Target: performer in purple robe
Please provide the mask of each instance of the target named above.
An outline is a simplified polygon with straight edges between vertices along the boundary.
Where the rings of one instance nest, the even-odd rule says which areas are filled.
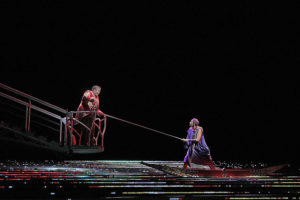
[[[190,128],[188,129],[188,133],[186,139],[182,139],[182,141],[186,142],[185,147],[187,150],[188,148],[187,153],[184,159],[184,168],[187,168],[187,166],[191,167],[191,163],[202,165],[208,165],[211,169],[215,169],[210,153],[210,149],[206,143],[204,136],[203,129],[199,124],[199,123],[198,119],[194,118],[190,121]]]

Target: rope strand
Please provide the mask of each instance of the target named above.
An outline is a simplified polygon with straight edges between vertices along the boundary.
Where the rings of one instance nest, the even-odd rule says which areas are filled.
[[[170,137],[180,140],[181,140],[181,138],[165,133],[161,131],[156,130],[142,125],[131,122],[123,119],[119,118],[106,114],[105,114],[106,116],[111,118],[114,119],[127,123],[132,125],[137,126],[141,128],[143,128],[157,133]]]

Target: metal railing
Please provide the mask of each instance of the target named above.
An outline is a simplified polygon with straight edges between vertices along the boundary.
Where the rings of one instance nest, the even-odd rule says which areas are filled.
[[[0,83],[0,87],[2,92],[0,90],[0,96],[6,99],[14,102],[20,105],[25,106],[25,132],[31,132],[31,126],[32,110],[34,110],[53,119],[59,122],[54,122],[50,119],[47,120],[53,123],[59,124],[58,133],[59,131],[59,142],[60,146],[64,146],[68,145],[73,146],[72,138],[74,133],[79,135],[81,140],[81,135],[80,131],[74,129],[74,122],[75,122],[85,128],[89,131],[89,145],[92,138],[95,146],[99,146],[98,143],[99,138],[101,135],[101,148],[105,147],[104,146],[104,136],[106,129],[106,115],[102,119],[98,118],[95,118],[92,124],[92,127],[88,127],[83,123],[75,118],[74,115],[79,112],[94,112],[92,111],[73,111],[69,112],[64,109],[37,98],[15,89],[8,86],[4,84]],[[97,132],[95,135],[93,132],[97,127]],[[36,106],[40,104],[41,106]],[[40,108],[42,106],[45,108]],[[103,123],[105,125],[100,125]],[[45,127],[45,125],[41,125]]]
[[[106,131],[107,117],[106,115],[103,115],[102,118],[98,117],[96,117],[97,113],[97,111],[71,111],[69,112],[68,113],[68,117],[66,118],[66,122],[69,129],[70,137],[70,144],[73,145],[73,139],[74,133],[76,134],[79,139],[78,140],[78,145],[82,145],[81,141],[83,141],[81,139],[83,135],[83,131],[76,130],[74,127],[74,124],[77,124],[83,128],[80,130],[84,129],[88,132],[88,137],[87,146],[98,146],[99,138],[101,135],[101,144],[100,146],[103,150],[104,146],[104,136]],[[77,117],[73,116],[80,113],[91,113],[92,116],[89,118],[94,121],[92,122],[91,127],[89,127],[85,124],[76,118]]]

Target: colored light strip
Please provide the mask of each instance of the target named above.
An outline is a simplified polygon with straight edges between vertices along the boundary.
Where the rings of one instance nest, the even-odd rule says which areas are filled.
[[[177,194],[175,195],[182,194],[233,194],[233,192],[227,191],[179,191],[181,192],[175,191],[165,191],[161,192],[155,191],[146,191],[142,192],[138,191],[140,192],[122,192],[123,195],[140,195],[153,194],[168,195]]]

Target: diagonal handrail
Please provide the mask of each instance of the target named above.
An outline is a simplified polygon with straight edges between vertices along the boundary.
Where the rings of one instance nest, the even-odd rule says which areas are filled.
[[[47,102],[38,98],[37,98],[25,93],[18,90],[10,87],[2,83],[0,83],[0,88],[2,88],[9,91],[26,98],[29,100],[34,101],[50,108],[62,113],[63,114],[67,114],[67,111],[64,109]]]
[[[25,130],[26,132],[30,132],[31,117],[31,111],[32,109],[51,117],[56,119],[60,121],[59,126],[60,126],[58,130],[60,135],[60,139],[59,142],[62,146],[62,142],[63,126],[62,121],[63,117],[67,115],[67,110],[65,110],[59,107],[40,99],[32,96],[30,95],[8,86],[2,83],[0,83],[0,87],[2,90],[2,92],[0,92],[0,96],[25,106],[26,107],[25,122]],[[6,94],[8,91],[14,93],[15,95],[13,96]],[[39,107],[35,105],[33,105],[33,103],[35,104],[44,105],[44,108]],[[44,126],[53,130],[52,128],[44,125]],[[67,134],[66,127],[65,128],[65,135]],[[23,98],[27,99],[25,100],[20,100]]]
[[[47,115],[60,120],[61,118],[60,116],[46,110],[37,106],[33,105],[32,106],[31,108],[36,110]],[[18,99],[9,95],[5,94],[1,92],[0,91],[0,96],[2,96],[6,98],[16,102],[23,105],[28,106],[29,106],[29,103],[26,102]]]

